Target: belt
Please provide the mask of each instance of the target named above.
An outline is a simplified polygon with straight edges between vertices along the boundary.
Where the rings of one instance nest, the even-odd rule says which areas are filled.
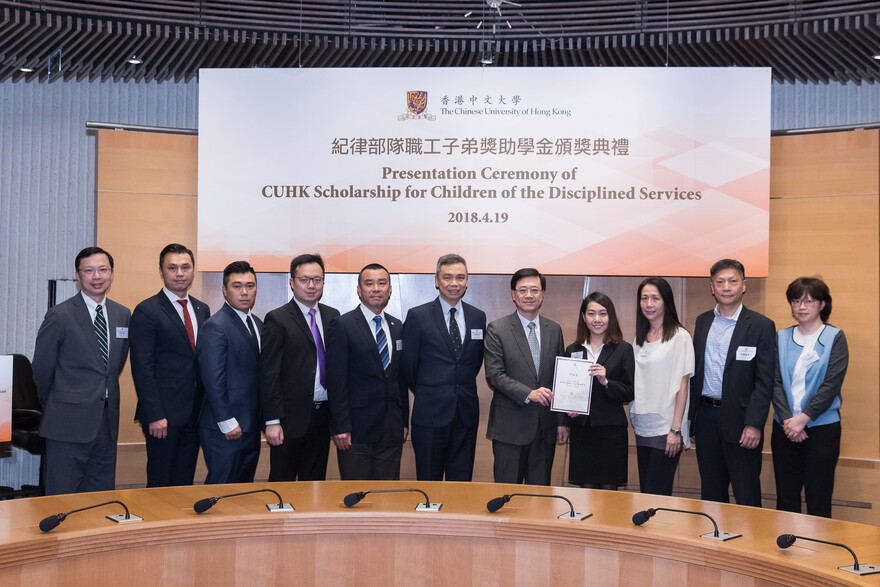
[[[325,401],[318,401],[313,403],[314,409],[315,410],[319,410],[325,407],[325,406],[327,402]]]
[[[720,399],[701,395],[700,399],[704,403],[709,405],[713,407],[722,407],[722,400]]]

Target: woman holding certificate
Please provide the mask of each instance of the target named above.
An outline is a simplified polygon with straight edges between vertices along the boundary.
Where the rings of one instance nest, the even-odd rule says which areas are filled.
[[[565,356],[594,362],[588,370],[593,377],[588,416],[570,412],[570,449],[569,482],[587,488],[614,490],[627,483],[627,456],[628,450],[627,421],[623,405],[633,399],[634,358],[631,345],[624,341],[612,301],[604,293],[594,292],[584,298],[579,311],[576,342],[566,347]]]
[[[839,410],[841,403],[841,388],[848,365],[848,349],[844,332],[826,323],[831,313],[832,300],[827,285],[818,278],[800,277],[787,286],[786,296],[797,325],[778,332],[778,358],[773,398],[774,414],[771,443],[777,492],[777,509],[801,513],[801,492],[804,488],[808,515],[831,517],[835,470],[840,450],[841,428]]]
[[[648,277],[639,286],[634,349],[635,357],[635,399],[630,405],[630,412],[636,436],[638,466],[641,493],[671,495],[677,466],[682,449],[689,448],[690,437],[686,417],[688,407],[689,381],[694,372],[694,352],[691,337],[678,319],[671,287],[667,281],[659,277]]]

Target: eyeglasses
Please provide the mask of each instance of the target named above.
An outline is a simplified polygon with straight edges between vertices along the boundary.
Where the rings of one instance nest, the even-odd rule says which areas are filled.
[[[317,286],[324,284],[324,278],[319,276],[320,277],[314,277],[298,276],[294,278],[303,286],[308,286],[309,284],[313,284]]]
[[[82,268],[79,272],[83,275],[90,277],[96,274],[100,276],[105,276],[113,270],[109,267],[105,266],[100,267],[88,267]]]
[[[520,295],[524,296],[525,295],[530,295],[537,296],[541,291],[541,289],[537,287],[528,288],[522,287],[515,290]]]
[[[820,302],[819,300],[808,298],[804,298],[791,301],[791,306],[800,306],[802,305],[808,307],[812,307]]]

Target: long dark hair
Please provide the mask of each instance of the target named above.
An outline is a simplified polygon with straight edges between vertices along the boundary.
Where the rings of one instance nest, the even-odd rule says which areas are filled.
[[[605,308],[608,315],[608,326],[604,334],[603,340],[603,344],[616,344],[622,340],[622,334],[617,317],[615,308],[611,299],[603,293],[599,292],[593,292],[583,299],[578,316],[576,340],[577,344],[583,345],[590,340],[591,333],[584,319],[584,315],[589,303],[593,302]]]
[[[673,338],[679,328],[684,328],[679,320],[675,306],[673,293],[671,287],[667,281],[660,277],[648,277],[640,283],[637,294],[636,337],[636,343],[640,346],[644,344],[650,328],[650,323],[641,310],[640,301],[643,288],[647,285],[654,285],[658,290],[664,305],[663,330],[662,342],[665,342]]]

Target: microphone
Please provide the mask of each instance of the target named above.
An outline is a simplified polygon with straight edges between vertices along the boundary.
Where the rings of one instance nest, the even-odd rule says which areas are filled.
[[[278,499],[278,503],[266,504],[267,509],[272,512],[287,512],[294,511],[293,505],[287,503],[283,503],[282,499],[279,493],[271,489],[258,489],[255,490],[202,499],[194,503],[193,509],[198,514],[202,514],[208,510],[220,500],[226,498],[263,492],[269,492],[274,494]]]
[[[438,512],[442,507],[442,503],[432,503],[425,492],[419,489],[388,489],[384,490],[371,490],[363,492],[352,493],[344,497],[343,502],[347,508],[351,508],[358,503],[367,495],[371,493],[384,493],[407,492],[417,492],[422,494],[425,498],[425,502],[417,505],[414,511],[423,511]]]
[[[522,496],[528,497],[551,498],[562,499],[569,505],[570,511],[557,516],[558,519],[572,519],[583,520],[591,516],[591,513],[585,513],[575,512],[572,502],[564,496],[559,495],[537,494],[515,493],[491,499],[487,504],[487,509],[491,514],[497,511],[513,497]]]
[[[59,513],[45,518],[39,522],[39,527],[41,531],[45,533],[49,532],[55,528],[71,514],[115,503],[120,505],[125,509],[125,514],[106,516],[106,518],[117,523],[125,523],[143,521],[141,518],[130,513],[126,505],[120,501],[116,500],[112,500],[106,502],[73,510],[66,513]]]
[[[853,550],[844,544],[807,537],[790,534],[783,534],[777,537],[777,546],[781,549],[785,549],[791,546],[799,539],[840,547],[846,549],[852,556],[855,564],[851,565],[838,567],[838,569],[859,575],[868,575],[880,573],[880,569],[874,565],[864,563],[860,565],[856,556]]]
[[[664,508],[649,508],[645,510],[637,512],[632,516],[632,521],[634,525],[639,526],[643,525],[659,511],[667,511],[697,515],[701,515],[709,519],[712,523],[714,527],[714,532],[703,534],[700,537],[723,541],[729,540],[734,538],[741,537],[741,534],[719,531],[718,526],[714,519],[706,513],[697,511],[693,511]]]

